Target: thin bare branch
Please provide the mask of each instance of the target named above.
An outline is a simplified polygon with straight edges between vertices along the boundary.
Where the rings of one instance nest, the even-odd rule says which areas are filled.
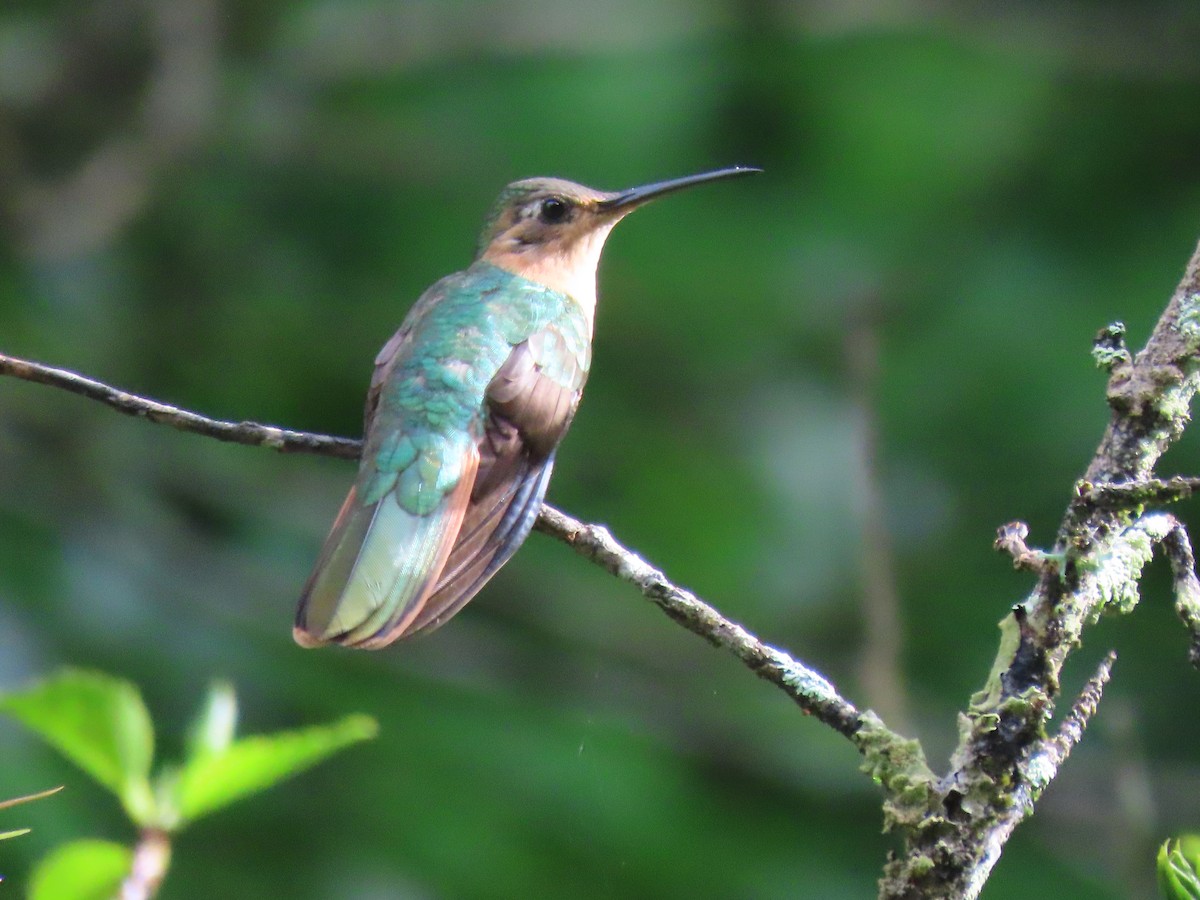
[[[134,849],[130,871],[121,885],[117,900],[151,900],[156,896],[169,867],[171,856],[171,847],[169,835],[161,829],[147,828],[140,833],[138,842]]]
[[[730,620],[686,590],[675,585],[643,559],[616,541],[605,527],[583,523],[545,504],[536,525],[537,529],[558,538],[618,578],[636,586],[646,598],[658,605],[670,618],[716,646],[730,651],[757,675],[781,688],[805,711],[844,735],[853,738],[862,728],[860,712],[839,694],[830,682],[817,672],[780,650],[765,644],[740,625]]]
[[[222,441],[269,448],[282,452],[299,452],[357,460],[362,443],[357,440],[289,430],[247,421],[234,422],[211,419],[186,410],[127,392],[70,371],[6,355],[0,354],[0,374],[59,388],[97,401],[125,414]]]
[[[42,799],[57,793],[64,789],[64,784],[59,786],[31,794],[8,799],[0,801],[0,811],[14,806]]]
[[[604,527],[585,524],[548,505],[543,505],[536,527],[563,542],[610,573],[634,585],[676,622],[718,647],[729,650],[757,675],[783,689],[802,709],[847,737],[854,739],[862,728],[861,714],[822,675],[777,648],[768,646],[741,626],[729,620],[688,591],[674,585],[658,570],[616,541]],[[66,390],[105,404],[121,412],[184,431],[224,441],[269,448],[284,452],[300,452],[349,459],[358,458],[361,441],[296,431],[250,422],[237,423],[215,420],[118,389],[70,371],[0,354],[0,373]],[[877,741],[882,733],[876,719],[872,732]]]

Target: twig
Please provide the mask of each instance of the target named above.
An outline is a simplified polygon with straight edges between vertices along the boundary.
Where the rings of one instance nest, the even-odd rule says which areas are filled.
[[[997,551],[1003,552],[1012,557],[1014,569],[1031,571],[1040,574],[1048,572],[1057,572],[1062,561],[1061,559],[1038,549],[1028,547],[1026,541],[1029,531],[1028,525],[1020,521],[1013,521],[999,528],[993,546]]]
[[[125,414],[222,441],[269,448],[282,452],[300,452],[357,460],[362,442],[351,439],[294,431],[247,421],[235,422],[216,420],[173,406],[123,391],[106,384],[69,371],[6,355],[0,354],[0,374],[59,388],[97,401]]]
[[[1060,768],[1080,740],[1099,704],[1116,658],[1115,652],[1110,651],[1102,661],[1094,675],[1087,682],[1054,736],[1039,742],[1018,766],[1022,776],[1010,795],[1011,803],[980,837],[981,852],[965,875],[966,887],[963,900],[974,900],[978,897],[1005,845],[1017,825],[1032,813],[1035,804],[1044,790],[1056,776]]]
[[[140,833],[138,842],[134,849],[130,871],[122,883],[116,900],[151,900],[156,896],[169,867],[171,856],[171,847],[169,835],[161,829],[147,828]]]
[[[1172,517],[1173,527],[1160,541],[1172,569],[1177,614],[1188,630],[1191,637],[1189,659],[1193,666],[1200,667],[1200,580],[1196,576],[1194,555],[1186,529]]]
[[[31,794],[8,799],[0,801],[0,811],[14,806],[42,799],[57,793],[64,789],[64,785],[62,785]]]
[[[658,570],[616,541],[605,527],[583,523],[545,504],[536,525],[537,530],[555,536],[618,578],[636,586],[646,598],[658,605],[670,618],[716,646],[730,651],[757,675],[781,688],[805,711],[844,735],[853,738],[862,728],[860,712],[839,694],[826,678],[781,650],[767,645],[741,626],[723,616],[692,593],[673,584]]]
[[[1120,509],[1128,509],[1150,504],[1167,503],[1189,498],[1200,488],[1200,478],[1176,475],[1168,479],[1148,478],[1133,482],[1092,484],[1086,481],[1077,482],[1075,489],[1079,506],[1086,512],[1088,506]]]
[[[803,710],[853,740],[863,727],[859,711],[838,693],[826,678],[781,650],[768,646],[741,626],[729,620],[689,592],[675,585],[640,557],[620,544],[601,526],[585,524],[544,503],[535,528],[558,539],[617,577],[634,585],[671,618],[714,645],[730,651],[758,676],[783,689]],[[124,413],[185,431],[229,442],[354,460],[361,450],[361,441],[296,431],[250,422],[236,423],[216,420],[124,391],[75,373],[0,354],[0,374],[59,388],[96,400]],[[875,719],[872,731],[877,740],[881,732]]]

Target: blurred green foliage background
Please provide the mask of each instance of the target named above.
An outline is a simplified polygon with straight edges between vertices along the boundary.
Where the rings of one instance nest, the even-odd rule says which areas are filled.
[[[954,744],[955,712],[984,681],[996,647],[995,623],[1030,585],[990,548],[996,526],[1021,517],[1045,545],[1107,422],[1103,378],[1087,355],[1095,330],[1120,318],[1140,346],[1200,236],[1200,11],[1195,2],[711,2],[348,2],[344,0],[7,0],[0,12],[0,350],[62,366],[211,415],[356,436],[372,358],[425,285],[468,262],[484,212],[506,181],[546,173],[610,189],[730,164],[760,164],[767,174],[666,199],[622,223],[605,251],[592,381],[550,488],[550,501],[613,532],[726,613],[827,672],[851,698],[922,738],[938,768]],[[289,728],[359,710],[380,718],[381,738],[184,835],[161,897],[869,897],[891,840],[879,834],[878,796],[848,745],[604,573],[538,534],[467,610],[434,636],[377,653],[299,650],[289,638],[294,601],[353,474],[353,465],[232,446],[140,423],[63,392],[10,380],[0,383],[0,685],[13,686],[66,663],[104,669],[140,683],[157,718],[178,734],[212,676],[237,683],[246,732]],[[998,865],[986,898],[1140,896],[1153,889],[1153,848],[1166,834],[1200,824],[1200,686],[1158,570],[1136,615],[1095,628],[1068,670],[1070,691],[1110,646],[1121,655],[1093,730]],[[112,802],[11,722],[0,723],[0,797],[67,783],[68,791],[21,811],[33,834],[4,844],[0,870],[15,883],[56,843],[83,835],[130,839]],[[1166,458],[1163,471],[1200,471],[1195,433]]]

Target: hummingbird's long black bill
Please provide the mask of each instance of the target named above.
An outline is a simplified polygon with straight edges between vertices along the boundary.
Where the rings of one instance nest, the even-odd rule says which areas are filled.
[[[597,208],[604,211],[626,210],[668,193],[711,181],[759,173],[761,169],[753,167],[742,167],[738,166],[682,177],[641,186],[622,191],[599,202]]]

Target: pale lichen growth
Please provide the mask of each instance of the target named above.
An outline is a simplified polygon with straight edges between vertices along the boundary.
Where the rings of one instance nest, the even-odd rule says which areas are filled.
[[[1183,382],[1173,387],[1166,388],[1156,400],[1155,407],[1159,413],[1176,427],[1181,430],[1190,419],[1190,403],[1200,384],[1196,376],[1192,373]],[[1155,455],[1161,454],[1161,448],[1154,446]]]
[[[1091,354],[1097,367],[1106,371],[1110,371],[1119,365],[1130,363],[1132,358],[1124,342],[1126,328],[1123,322],[1115,322],[1101,330],[1093,344]]]
[[[787,666],[782,676],[783,683],[801,695],[811,698],[820,703],[831,703],[836,701],[839,696],[832,683],[819,673],[812,669],[805,666]],[[767,648],[783,657],[785,654],[772,647]]]
[[[1152,513],[1142,517],[1123,531],[1113,542],[1109,551],[1097,559],[1097,565],[1093,575],[1097,602],[1091,609],[1088,621],[1093,624],[1103,612],[1129,613],[1135,607],[1140,597],[1138,582],[1143,568],[1152,557],[1154,548],[1170,531],[1174,524],[1173,517],[1164,513]]]
[[[1025,768],[1025,777],[1033,792],[1032,799],[1036,801],[1041,792],[1053,779],[1056,775],[1058,770],[1058,761],[1052,753],[1045,751],[1032,755]],[[1029,812],[1033,812],[1031,807]]]
[[[1200,293],[1189,292],[1181,296],[1179,306],[1180,310],[1176,327],[1180,335],[1190,342],[1193,349],[1200,349]]]

